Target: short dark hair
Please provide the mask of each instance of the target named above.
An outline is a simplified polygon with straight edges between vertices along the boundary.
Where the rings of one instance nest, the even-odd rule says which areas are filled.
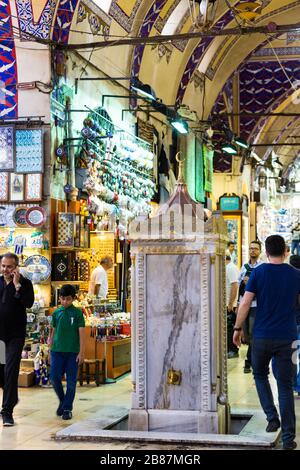
[[[233,241],[229,241],[227,244],[227,248],[228,247],[233,244],[233,245],[237,244]]]
[[[279,235],[272,235],[266,238],[265,245],[266,253],[270,256],[276,257],[283,256],[285,253],[286,245],[285,241],[283,237]]]
[[[100,265],[104,265],[103,264],[108,266],[108,265],[113,263],[113,259],[111,257],[107,256],[105,257],[103,257],[100,262]]]
[[[9,252],[1,256],[1,261],[5,258],[9,258],[14,259],[16,267],[17,266],[19,265],[19,259],[17,255],[13,253]]]
[[[226,261],[231,261],[231,259],[230,255],[226,255]]]
[[[300,269],[300,256],[298,255],[292,255],[289,260],[289,264],[298,269]]]
[[[76,291],[73,285],[67,284],[66,284],[60,289],[59,296],[64,297],[70,296],[73,298],[77,297],[76,296]]]
[[[258,240],[254,240],[250,242],[250,246],[252,244],[257,244],[259,247],[261,252],[262,247],[261,242]]]

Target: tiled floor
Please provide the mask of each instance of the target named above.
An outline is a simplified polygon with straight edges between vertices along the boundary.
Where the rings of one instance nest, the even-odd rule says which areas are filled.
[[[63,421],[54,414],[58,404],[53,389],[31,387],[20,389],[20,404],[16,407],[14,415],[16,424],[13,428],[0,427],[0,449],[14,450],[39,449],[57,450],[88,449],[103,450],[126,449],[163,449],[164,445],[159,446],[147,444],[111,442],[95,443],[73,442],[58,442],[53,440],[53,435],[62,428],[70,425],[71,421]],[[73,422],[95,417],[101,417],[101,409],[118,406],[128,408],[130,404],[131,377],[128,375],[114,383],[97,387],[93,385],[78,386],[75,402]],[[229,399],[232,407],[259,408],[259,405],[252,375],[243,373],[243,358],[246,350],[242,350],[240,358],[228,360],[229,382]],[[300,444],[300,400],[296,400],[296,412],[299,418],[298,428],[298,448]],[[175,445],[168,444],[167,449],[176,449]]]

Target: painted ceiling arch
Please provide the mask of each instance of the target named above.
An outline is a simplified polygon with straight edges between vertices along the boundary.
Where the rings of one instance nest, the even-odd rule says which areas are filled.
[[[70,41],[70,35],[80,19],[80,15],[85,16],[87,11],[83,7],[94,8],[99,14],[99,19],[95,13],[90,19],[90,26],[98,30],[97,18],[102,21],[103,31],[108,33],[116,25],[126,33],[135,32],[144,37],[156,34],[164,34],[174,21],[173,32],[189,31],[194,28],[187,8],[182,8],[182,0],[54,0],[15,0],[16,8],[20,30],[23,34],[28,32],[42,38],[52,38],[53,40],[66,43]],[[222,40],[223,47],[212,54],[213,45],[217,42],[217,39],[206,38],[199,41],[193,41],[183,44],[178,43],[161,46],[166,54],[172,54],[172,48],[176,50],[176,55],[170,67],[170,74],[175,76],[172,86],[174,87],[173,95],[178,105],[183,102],[187,90],[204,56],[212,56],[214,69],[212,73],[217,74],[223,63],[230,60],[230,54],[243,40],[242,38]],[[263,14],[255,24],[258,24],[262,21],[271,21],[273,17],[283,23],[287,22],[284,13],[290,9],[300,5],[300,1],[284,0],[265,0]],[[219,6],[216,14],[214,27],[220,29],[235,25],[233,11],[228,9],[224,2],[219,1]],[[144,54],[146,46],[137,46],[132,48],[131,69],[131,76],[139,76],[144,60],[148,60],[148,56]],[[236,55],[235,60],[235,66],[238,67],[243,58]],[[221,90],[223,85],[218,80],[216,85]],[[157,84],[160,79],[158,71],[155,76]],[[176,77],[175,62],[180,73]],[[9,4],[10,0],[2,2]],[[232,4],[238,3],[234,0]],[[160,64],[156,64],[158,69]]]

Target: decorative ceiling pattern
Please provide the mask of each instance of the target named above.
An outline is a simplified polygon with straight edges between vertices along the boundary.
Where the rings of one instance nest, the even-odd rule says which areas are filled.
[[[20,31],[22,32],[21,37],[26,40],[26,33],[30,33],[30,34],[43,39],[48,39],[50,36],[50,31],[52,23],[54,13],[57,1],[55,0],[47,0],[47,1],[37,22],[34,17],[34,5],[32,4],[32,0],[15,0],[17,12]]]
[[[133,23],[136,18],[136,14],[143,1],[144,0],[136,0],[132,8],[130,16],[122,9],[117,0],[114,0],[110,8],[109,14],[126,32],[130,32],[132,29]]]
[[[70,30],[74,14],[79,0],[59,0],[59,3],[57,11],[53,30],[52,39],[54,41],[62,43],[68,43]]]
[[[165,15],[163,16],[161,16],[161,14],[158,16],[154,26],[157,31],[157,32],[162,33],[163,29],[168,21],[171,15],[175,9],[181,1],[182,0],[174,0],[170,7],[167,10]]]
[[[229,119],[226,113],[229,111],[228,106],[232,111],[233,103],[233,89],[232,76],[226,83],[221,93],[220,93],[212,111],[212,114],[222,117],[219,121],[214,121],[213,125],[214,131],[215,154],[214,155],[214,172],[227,173],[232,173],[232,156],[222,152],[221,147],[221,142],[224,141],[224,133],[222,129],[222,123],[228,128],[232,128],[229,123]],[[225,97],[228,104],[225,104]]]
[[[291,90],[291,82],[295,82],[300,79],[300,64],[298,60],[285,60],[283,63],[284,71],[277,61],[271,62],[248,62],[241,67],[240,74],[240,112],[257,113],[262,113],[287,91]],[[243,138],[248,139],[257,122],[257,118],[253,117],[241,117],[240,122],[240,131]]]
[[[201,41],[195,49],[189,59],[182,77],[177,93],[176,101],[176,105],[179,106],[182,102],[186,89],[190,81],[192,76],[205,52],[214,39],[207,37],[201,40]],[[229,10],[215,23],[214,28],[219,31],[223,29],[233,20],[234,16],[233,11]]]
[[[166,0],[156,0],[152,6],[148,11],[143,23],[139,32],[139,37],[148,37],[155,21],[156,21],[161,10],[164,5]],[[135,47],[133,55],[133,62],[131,76],[134,77],[138,77],[141,65],[143,55],[145,47],[144,45],[139,45]]]
[[[91,32],[95,35],[101,31],[105,38],[108,38],[109,33],[112,20],[109,15],[108,15],[96,5],[93,1],[89,0],[85,0],[80,2],[77,15],[76,24],[83,22],[87,18],[89,23]]]
[[[272,143],[277,144],[277,143],[282,141],[283,137],[287,131],[288,131],[296,125],[300,118],[299,116],[297,116],[295,117],[289,121],[275,137],[276,138],[272,139]],[[262,158],[266,160],[270,155],[272,151],[272,146],[270,145],[262,156]]]
[[[231,50],[239,39],[238,37],[234,38],[226,38],[219,47],[213,56],[211,60],[206,73],[210,80],[213,79],[218,69],[227,57]],[[267,14],[258,17],[256,23],[264,21],[271,17],[275,14],[278,14],[289,10],[299,6],[300,5],[300,1],[296,0],[296,1],[272,11]],[[293,36],[293,38],[290,38],[290,42],[298,38]],[[261,46],[259,46],[257,52],[261,51]],[[266,44],[269,41],[265,41]],[[267,6],[265,4],[264,8]]]
[[[15,45],[14,36],[11,18],[11,12],[9,0],[1,0],[0,5],[0,20],[1,24],[0,33],[0,78],[1,76],[0,85],[0,118],[17,118],[18,114],[18,102],[17,79],[17,67]]]
[[[274,59],[274,50],[277,55],[282,57],[287,56],[299,56],[300,54],[300,47],[294,46],[296,47],[282,47],[268,48],[268,47],[260,49],[253,54],[253,57],[257,58],[258,57],[265,57],[263,58],[269,57],[273,57]]]
[[[263,135],[266,126],[271,117],[269,116],[264,116],[256,118],[256,124],[253,128],[250,135],[248,140],[254,143],[258,143]],[[288,99],[292,95],[294,91],[292,88],[288,88],[285,92],[272,102],[270,106],[264,110],[265,114],[278,112],[278,110]]]

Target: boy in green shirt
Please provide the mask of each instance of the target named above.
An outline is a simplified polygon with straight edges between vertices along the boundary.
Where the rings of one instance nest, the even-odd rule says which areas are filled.
[[[84,360],[84,331],[85,323],[82,311],[72,305],[75,297],[75,288],[68,284],[63,286],[60,292],[60,298],[61,306],[53,312],[52,321],[52,331],[49,340],[49,345],[51,349],[51,381],[55,391],[59,399],[59,406],[56,412],[57,416],[61,416],[63,420],[68,420],[72,418],[72,414],[73,402],[75,397],[78,367]],[[62,384],[62,377],[66,373],[67,387],[65,394]]]

